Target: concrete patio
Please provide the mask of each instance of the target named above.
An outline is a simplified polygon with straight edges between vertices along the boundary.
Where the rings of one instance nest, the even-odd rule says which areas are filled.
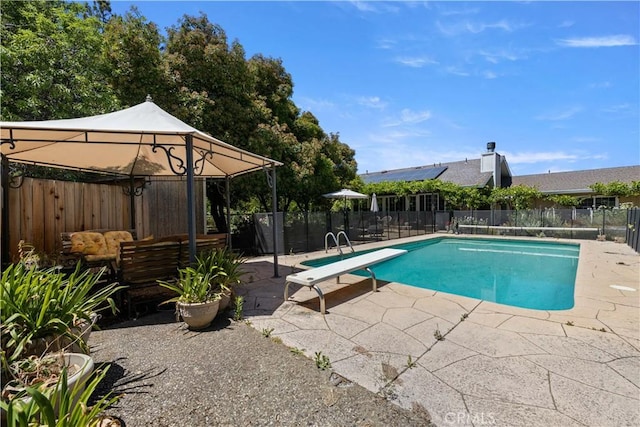
[[[326,256],[324,252],[280,257],[279,278],[274,278],[272,258],[253,259],[246,264],[248,283],[237,291],[245,297],[245,316],[257,330],[273,329],[272,336],[280,337],[285,345],[299,349],[312,359],[317,351],[328,356],[336,373],[409,409],[420,406],[428,411],[437,425],[580,426],[640,426],[640,257],[626,245],[612,242],[580,241],[581,246],[576,283],[574,309],[559,311],[543,311],[524,309],[393,283],[379,283],[379,291],[372,294],[370,280],[351,275],[343,276],[339,285],[334,281],[322,285],[327,304],[327,315],[320,315],[317,294],[305,287],[292,295],[293,301],[283,301],[284,279],[307,259]],[[387,242],[360,246],[357,250],[383,246]],[[629,287],[635,291],[613,289],[610,285]],[[392,242],[421,240],[425,236]]]

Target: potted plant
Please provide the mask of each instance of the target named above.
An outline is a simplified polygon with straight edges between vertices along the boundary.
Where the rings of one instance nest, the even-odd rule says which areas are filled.
[[[171,290],[179,295],[163,303],[176,302],[176,312],[187,324],[190,329],[195,330],[203,329],[209,326],[217,314],[219,308],[220,298],[220,294],[213,291],[212,284],[214,277],[217,273],[211,271],[204,273],[190,267],[178,269],[179,277],[177,282],[158,281],[159,285]]]
[[[42,270],[30,269],[19,263],[7,267],[2,275],[0,285],[0,331],[2,335],[2,348],[9,363],[30,355],[40,355],[61,350],[75,344],[85,352],[89,352],[82,336],[95,321],[95,313],[110,308],[115,314],[116,308],[111,296],[123,287],[115,283],[102,286],[96,291],[96,286],[105,268],[96,273],[78,268],[68,276],[53,268]]]
[[[15,426],[47,425],[52,426],[95,426],[102,425],[103,420],[114,422],[114,418],[105,416],[102,412],[118,400],[120,396],[114,396],[110,393],[100,398],[92,406],[90,403],[98,385],[106,375],[108,367],[92,377],[88,374],[85,364],[73,374],[67,364],[59,373],[57,381],[53,381],[49,378],[42,382],[31,382],[23,387],[13,399],[3,399],[0,403],[0,407],[2,411],[2,425]],[[121,425],[118,421],[107,425]],[[36,370],[43,369],[41,364]]]
[[[241,282],[241,277],[246,273],[241,270],[241,265],[246,261],[242,257],[232,251],[227,247],[215,249],[204,253],[196,259],[195,269],[203,274],[213,272],[213,280],[212,284],[214,291],[221,294],[221,299],[219,309],[221,311],[226,309],[231,299],[233,287]]]
[[[66,370],[67,378],[66,383],[69,390],[78,387],[82,388],[93,371],[94,365],[93,360],[90,356],[80,353],[70,353],[61,352],[57,353],[49,353],[40,357],[33,355],[22,359],[16,360],[10,364],[6,364],[6,360],[2,360],[5,365],[2,392],[2,401],[11,401],[16,398],[24,397],[28,387],[35,387],[44,390],[58,385],[62,373]]]

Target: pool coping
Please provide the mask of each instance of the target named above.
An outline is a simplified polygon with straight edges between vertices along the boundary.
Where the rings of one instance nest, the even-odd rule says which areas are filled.
[[[418,405],[429,411],[436,425],[506,424],[511,425],[616,425],[640,423],[640,306],[638,292],[615,289],[609,285],[619,285],[639,289],[640,257],[627,246],[619,243],[564,239],[456,235],[451,237],[562,242],[580,245],[580,257],[576,274],[575,305],[570,310],[545,311],[520,308],[393,283],[383,285],[375,295],[364,278],[350,275],[337,283],[323,284],[329,309],[326,317],[319,314],[317,297],[305,288],[292,295],[297,302],[283,301],[284,276],[297,269],[301,260],[326,256],[325,251],[281,257],[280,278],[271,277],[273,265],[265,258],[252,260],[247,265],[253,280],[238,291],[245,297],[245,313],[256,329],[273,328],[272,336],[278,336],[284,344],[301,350],[312,359],[317,351],[329,356],[336,373],[392,400],[403,407],[414,408]],[[367,249],[448,236],[437,234],[362,245],[357,249]]]

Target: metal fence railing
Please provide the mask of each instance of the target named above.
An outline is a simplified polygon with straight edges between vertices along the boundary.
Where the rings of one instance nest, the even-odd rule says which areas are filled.
[[[459,230],[466,233],[566,238],[589,239],[601,238],[602,239],[622,241],[627,240],[627,209],[566,209],[546,208],[548,209],[511,210],[454,211],[451,223]]]
[[[627,211],[627,219],[626,240],[627,244],[633,249],[637,252],[640,252],[640,208],[632,208]]]
[[[276,217],[278,224],[277,245],[279,253],[295,253],[315,251],[324,249],[326,233],[344,231],[353,244],[415,236],[445,231],[469,234],[481,234],[589,239],[604,238],[610,240],[625,241],[637,251],[640,214],[638,209],[549,209],[519,210],[428,211],[416,212],[407,211],[377,212],[362,211],[356,212],[279,212]],[[231,215],[232,242],[234,249],[253,255],[273,253],[273,215],[269,213]]]

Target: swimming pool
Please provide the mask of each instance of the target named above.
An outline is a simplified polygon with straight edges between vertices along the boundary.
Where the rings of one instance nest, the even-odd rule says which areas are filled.
[[[374,266],[373,270],[379,280],[394,282],[525,308],[544,310],[561,310],[573,308],[574,302],[574,289],[579,253],[579,244],[514,240],[455,238],[443,237],[389,247],[409,250],[407,254]],[[340,260],[339,255],[303,262],[309,266],[316,267]],[[364,271],[353,274],[368,275]]]

